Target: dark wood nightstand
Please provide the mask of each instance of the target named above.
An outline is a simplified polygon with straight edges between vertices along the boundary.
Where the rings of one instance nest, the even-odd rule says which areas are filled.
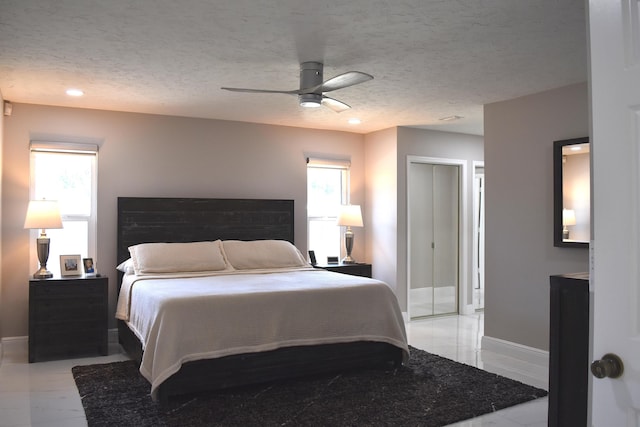
[[[101,354],[108,355],[108,278],[103,276],[99,277],[79,277],[72,277],[29,280],[29,362]]]
[[[314,267],[350,275],[372,278],[372,265],[367,263],[345,264],[339,263],[341,264],[316,264]]]

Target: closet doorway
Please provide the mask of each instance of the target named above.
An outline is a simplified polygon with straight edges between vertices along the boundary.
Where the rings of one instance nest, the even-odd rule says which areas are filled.
[[[409,318],[414,319],[438,315],[457,313],[460,286],[461,187],[464,161],[416,157],[410,156],[408,162],[407,204],[408,208],[408,293],[408,302]]]

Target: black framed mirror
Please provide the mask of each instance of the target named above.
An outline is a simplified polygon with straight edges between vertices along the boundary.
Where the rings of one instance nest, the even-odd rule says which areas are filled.
[[[589,137],[583,137],[573,139],[554,141],[553,150],[554,174],[554,247],[571,247],[588,248],[590,237],[590,150]]]

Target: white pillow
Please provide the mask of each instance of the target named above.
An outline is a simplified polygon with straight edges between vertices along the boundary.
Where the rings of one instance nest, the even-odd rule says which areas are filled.
[[[245,241],[229,240],[222,242],[224,252],[229,263],[234,268],[239,270],[252,269],[285,268],[307,266],[308,264],[302,255],[294,245],[287,241],[281,240],[265,240]]]
[[[129,247],[136,275],[159,273],[196,272],[225,270],[227,266],[221,247],[220,240],[215,241],[180,243],[146,243]]]
[[[135,274],[135,271],[132,259],[130,258],[120,264],[116,267],[117,269],[118,270],[126,274]]]

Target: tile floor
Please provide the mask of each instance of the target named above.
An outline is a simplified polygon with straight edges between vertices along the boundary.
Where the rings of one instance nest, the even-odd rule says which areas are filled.
[[[5,340],[3,347],[4,354],[0,366],[0,427],[27,426],[67,427],[86,426],[84,412],[70,371],[71,367],[82,364],[105,363],[127,359],[117,344],[111,344],[109,356],[35,363],[30,365],[27,361],[26,340]],[[460,362],[483,368],[483,361],[497,356],[480,352],[480,341],[483,334],[483,314],[438,317],[412,322],[407,326],[410,345]],[[457,427],[469,427],[492,426],[496,427],[547,426],[547,399],[543,398],[477,418],[456,424]],[[504,365],[510,362],[503,357],[499,362]]]

